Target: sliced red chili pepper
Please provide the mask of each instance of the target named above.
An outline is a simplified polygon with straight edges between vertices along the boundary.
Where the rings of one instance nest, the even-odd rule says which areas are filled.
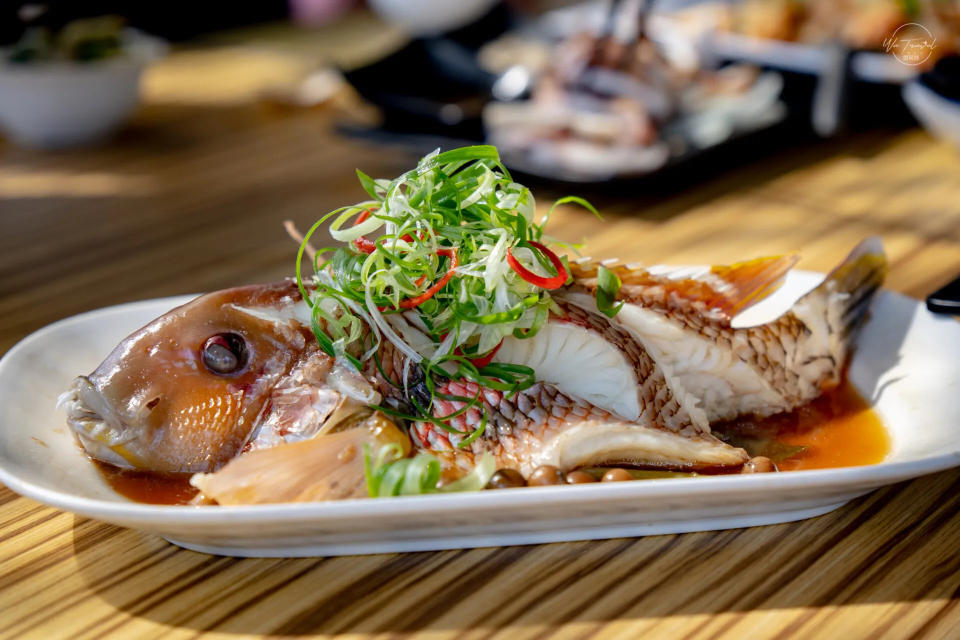
[[[473,365],[479,369],[484,367],[491,363],[494,357],[503,345],[503,339],[493,349],[484,356],[474,359],[468,358]],[[459,347],[456,351],[459,352]]]
[[[376,248],[375,242],[368,239],[364,236],[360,236],[353,241],[354,246],[361,252],[366,254],[370,254],[374,252]],[[366,209],[357,218],[352,226],[356,226],[367,220],[371,214],[371,209]],[[404,234],[400,239],[410,243],[414,242],[414,238],[409,234]],[[422,240],[425,234],[421,233],[419,238]]]
[[[450,260],[450,264],[446,273],[434,284],[423,293],[417,296],[399,302],[398,307],[408,309],[414,308],[425,302],[431,298],[446,285],[453,276],[459,264],[457,249],[455,248],[442,247],[437,250],[437,254],[441,256],[447,256]],[[427,275],[423,275],[414,283],[418,286],[421,286]],[[390,310],[392,307],[377,307],[381,311]]]
[[[361,252],[367,254],[372,254],[375,250],[375,243],[364,236],[360,236],[353,241],[354,246]],[[356,226],[367,220],[371,214],[371,209],[366,209],[359,215],[352,226]]]
[[[457,248],[446,248],[442,247],[437,250],[437,254],[441,256],[447,256],[450,260],[450,264],[446,273],[434,284],[423,293],[415,297],[400,301],[398,307],[407,309],[414,308],[431,298],[447,284],[453,276],[455,271],[459,264]]]
[[[354,244],[359,251],[365,254],[372,254],[375,250],[375,246],[374,242],[369,240],[363,236],[361,236],[354,240]]]
[[[522,278],[526,281],[536,286],[546,289],[556,289],[562,286],[568,278],[568,273],[561,260],[558,256],[542,244],[534,241],[528,241],[528,244],[535,248],[548,258],[555,268],[557,272],[556,276],[548,277],[540,276],[523,266],[513,255],[511,249],[507,249],[507,261],[510,267]]]
[[[454,350],[454,354],[465,357],[478,369],[488,365],[503,345],[503,339],[486,355],[478,358],[470,358],[464,353],[460,347],[458,347]],[[444,340],[449,334],[445,333],[440,336],[440,340]]]

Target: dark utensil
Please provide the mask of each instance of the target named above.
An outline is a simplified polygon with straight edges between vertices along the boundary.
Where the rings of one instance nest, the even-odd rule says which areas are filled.
[[[615,32],[618,18],[623,0],[610,0],[607,10],[604,22],[599,33],[596,38],[593,51],[588,66],[593,66],[602,65],[605,55],[605,49],[610,38],[612,38]]]
[[[481,114],[484,104],[492,98],[499,76],[483,69],[477,58],[477,51],[482,44],[496,38],[510,26],[513,17],[506,4],[501,2],[495,5],[488,14],[473,23],[455,31],[439,35],[414,39],[401,49],[382,59],[358,69],[344,70],[344,77],[364,99],[382,109],[384,130],[417,135],[442,135],[454,138],[480,140],[483,136]]]
[[[926,303],[928,310],[934,313],[939,313],[951,315],[960,315],[960,276],[936,291],[926,298]]]
[[[820,72],[812,103],[812,125],[816,133],[822,137],[830,137],[838,133],[844,128],[851,84],[850,63],[852,52],[849,48],[837,41],[825,44],[824,48],[826,52],[825,63]]]
[[[960,55],[950,55],[938,60],[933,69],[920,76],[920,82],[943,97],[956,101],[960,101]]]

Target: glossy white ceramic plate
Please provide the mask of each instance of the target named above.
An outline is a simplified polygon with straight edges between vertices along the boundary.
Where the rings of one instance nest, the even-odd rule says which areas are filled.
[[[249,507],[171,507],[132,503],[114,493],[78,448],[55,407],[56,398],[76,374],[90,372],[123,337],[187,298],[172,298],[105,308],[58,322],[26,338],[0,361],[0,481],[20,494],[74,513],[160,535],[179,545],[208,553],[248,556],[306,556],[443,549],[636,536],[754,526],[802,519],[829,512],[851,499],[879,487],[960,464],[960,322],[928,313],[916,300],[885,291],[879,294],[851,366],[851,380],[864,396],[872,399],[890,431],[893,449],[882,465],[774,474],[708,477],[494,491],[468,494]],[[782,290],[751,313],[755,319],[778,312],[823,277],[815,273],[793,272]]]

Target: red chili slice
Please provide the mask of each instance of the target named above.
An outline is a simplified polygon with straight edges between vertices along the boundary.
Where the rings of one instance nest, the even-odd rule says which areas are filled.
[[[423,293],[413,298],[400,301],[398,307],[407,309],[414,308],[431,298],[447,284],[453,276],[456,269],[459,265],[457,248],[439,248],[436,253],[441,256],[447,256],[450,260],[450,264],[446,273],[434,284]]]
[[[491,363],[494,357],[503,345],[503,339],[487,354],[479,358],[473,359],[468,358],[473,365],[479,369],[484,367]],[[457,350],[459,353],[459,348]]]
[[[364,236],[360,236],[353,241],[356,248],[361,252],[366,254],[370,254],[374,252],[376,248],[375,242],[368,239]],[[357,218],[352,226],[356,226],[367,220],[371,214],[371,209],[366,209]],[[415,239],[409,234],[405,234],[399,239],[412,243]],[[424,239],[424,234],[420,233],[420,240]]]
[[[453,354],[466,357],[473,365],[479,369],[490,364],[493,358],[503,345],[503,339],[486,355],[478,358],[472,359],[466,356],[460,347],[456,347]],[[445,333],[440,336],[441,340],[445,339],[449,333]]]
[[[352,242],[361,253],[370,254],[375,251],[375,243],[364,236],[360,236]],[[371,214],[371,209],[366,209],[357,218],[352,226],[356,226],[367,220]]]
[[[442,247],[437,250],[437,254],[441,256],[447,256],[450,260],[450,264],[446,273],[434,284],[423,293],[415,297],[400,301],[398,307],[407,309],[414,308],[431,298],[446,285],[453,276],[456,269],[459,263],[457,249],[455,248]],[[426,278],[426,275],[419,277],[415,284],[419,287]],[[391,310],[391,307],[377,307],[381,311]]]
[[[510,267],[522,278],[526,281],[536,286],[546,289],[556,289],[562,286],[568,278],[568,273],[561,260],[558,256],[542,244],[534,241],[527,241],[530,245],[539,251],[548,258],[555,268],[557,272],[556,276],[548,277],[540,276],[523,266],[512,254],[512,249],[507,249],[507,261]]]

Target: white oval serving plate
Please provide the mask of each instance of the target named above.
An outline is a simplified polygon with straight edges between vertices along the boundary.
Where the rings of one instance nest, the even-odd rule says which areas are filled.
[[[190,297],[167,298],[107,308],[60,321],[25,338],[0,361],[0,481],[22,495],[80,515],[160,535],[181,546],[209,553],[244,556],[308,556],[445,549],[649,535],[753,526],[797,520],[829,512],[849,500],[881,486],[960,465],[960,322],[928,313],[918,301],[885,290],[879,293],[850,369],[850,380],[878,409],[890,433],[893,448],[883,463],[869,466],[758,475],[705,477],[424,496],[318,503],[236,507],[156,506],[134,503],[114,493],[80,450],[54,403],[76,374],[90,372],[123,337]],[[818,282],[822,274],[793,272],[782,289],[753,313],[773,314]]]

